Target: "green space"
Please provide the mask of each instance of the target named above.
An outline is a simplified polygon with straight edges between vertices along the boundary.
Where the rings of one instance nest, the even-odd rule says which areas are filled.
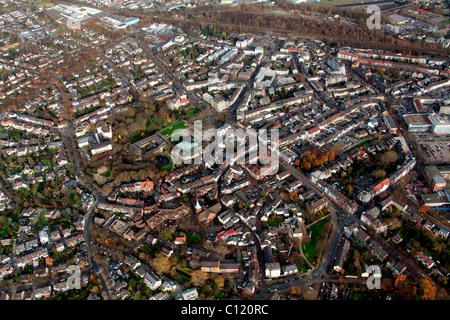
[[[105,172],[100,175],[107,178],[111,176],[111,170],[109,170]]]
[[[203,239],[203,237],[201,233],[193,232],[194,233],[188,232],[187,235],[186,239],[188,244],[194,243],[198,243],[202,241]]]
[[[158,118],[154,117],[151,117],[151,121],[155,124],[155,126],[161,129],[165,128],[171,125],[173,123],[170,121],[166,120],[162,120]]]
[[[169,164],[163,168],[161,169],[164,171],[168,172],[168,173],[172,171],[173,163],[173,162],[170,156],[168,156],[170,160]]]
[[[192,117],[199,112],[200,112],[200,110],[196,108],[194,108],[187,110],[186,113],[187,118],[191,118]]]
[[[302,249],[305,256],[308,260],[308,261],[312,263],[316,260],[317,256],[317,252],[316,247],[321,235],[322,235],[324,228],[325,224],[327,223],[329,219],[327,218],[316,223],[309,228],[310,233],[311,231],[310,242],[308,243],[302,244]]]
[[[354,150],[361,147],[362,146],[363,146],[370,143],[376,139],[370,139],[366,141],[364,141],[351,148],[346,150],[346,151],[342,152],[345,154],[349,153]]]
[[[284,222],[284,219],[281,219],[273,217],[269,217],[269,221],[268,219],[267,224],[270,226],[277,227],[282,223]]]
[[[302,259],[298,264],[297,262],[297,266],[300,274],[302,274],[308,272],[310,269],[307,263]]]
[[[192,274],[193,270],[189,268],[180,266],[181,265],[177,265],[176,268],[179,271],[185,274],[190,276]]]
[[[176,130],[180,129],[184,129],[186,128],[186,124],[185,122],[182,122],[174,124],[167,128],[162,131],[161,132],[162,135],[170,136]]]
[[[144,130],[132,136],[131,141],[133,143],[134,143],[153,134],[155,132],[152,132],[154,131]]]
[[[5,6],[7,7],[0,8],[0,13],[4,13],[14,11],[15,9],[14,7],[10,6]]]
[[[169,241],[173,241],[173,238],[174,230],[173,230],[169,228],[167,229],[163,232],[161,233],[161,237]]]
[[[185,274],[182,272],[175,272],[173,276],[172,277],[173,280],[179,283],[183,283],[188,282],[190,281],[190,277]]]
[[[15,232],[11,225],[12,219],[5,216],[2,216],[0,222],[0,235],[1,235],[3,239],[11,237]]]
[[[218,300],[224,300],[225,298],[223,294],[219,291],[220,292],[215,293],[214,297],[215,296]]]

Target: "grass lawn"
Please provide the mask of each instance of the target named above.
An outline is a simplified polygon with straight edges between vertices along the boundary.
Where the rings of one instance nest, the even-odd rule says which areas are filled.
[[[107,178],[111,176],[111,170],[109,170],[101,174],[100,175]]]
[[[370,139],[366,141],[364,141],[349,149],[343,152],[345,154],[346,154],[360,147],[369,143],[373,142],[376,139]]]
[[[186,124],[185,122],[182,122],[174,124],[167,128],[162,131],[161,132],[162,135],[170,136],[176,130],[180,129],[184,129],[186,128]]]
[[[268,220],[267,223],[270,227],[271,226],[278,227],[280,224],[284,222],[284,219],[272,219],[274,220]]]
[[[325,219],[315,224],[309,228],[309,231],[311,231],[311,238],[310,242],[306,244],[302,244],[302,249],[304,254],[307,258],[309,262],[313,263],[316,259],[317,257],[316,246],[321,234],[323,233],[324,227],[326,223],[327,223],[329,219]]]
[[[37,3],[36,2],[36,6],[41,8],[51,7],[55,4],[51,3],[48,3],[44,1],[41,2]]]
[[[177,264],[176,269],[179,271],[185,274],[190,276],[192,274],[193,270],[189,268],[183,267],[179,265],[178,266]]]
[[[302,258],[302,261],[297,264],[298,269],[300,274],[308,272],[310,269],[306,262]]]
[[[170,161],[169,164],[162,168],[161,170],[165,171],[169,173],[171,172],[173,166],[173,162],[170,156],[166,156],[168,157]]]
[[[152,132],[146,130],[132,136],[131,141],[133,143],[137,142],[138,141],[151,135]]]
[[[186,112],[186,118],[188,119],[192,117],[199,112],[200,112],[200,110],[196,108],[193,108],[187,111]]]
[[[190,277],[189,277],[185,274],[181,272],[176,272],[173,277],[174,280],[180,283],[190,282],[188,281],[190,281]]]
[[[188,233],[187,236],[187,242],[188,244],[201,242],[203,239],[202,234],[193,232],[195,233]]]
[[[151,120],[158,128],[162,129],[167,127],[171,125],[172,123],[172,122],[159,119],[160,118],[152,117]]]
[[[224,300],[225,298],[221,292],[218,292],[213,295],[219,300]]]
[[[173,241],[173,235],[174,231],[171,229],[169,228],[167,229],[163,232],[161,233],[161,237],[169,241]]]

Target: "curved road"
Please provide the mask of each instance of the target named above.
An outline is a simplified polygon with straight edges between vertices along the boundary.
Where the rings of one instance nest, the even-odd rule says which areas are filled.
[[[334,260],[339,241],[341,239],[344,226],[345,226],[344,222],[340,222],[333,240],[330,246],[330,250],[326,260],[321,266],[308,276],[304,278],[300,279],[287,283],[274,284],[270,287],[274,290],[283,290],[287,289],[292,286],[303,285],[319,280],[330,265]],[[266,295],[271,292],[264,288],[258,295],[253,298],[253,300],[261,300]]]
[[[94,196],[96,200],[89,211],[85,214],[85,221],[83,231],[90,267],[90,271],[96,274],[100,281],[102,286],[102,291],[105,292],[109,300],[113,300],[105,280],[101,272],[100,267],[93,259],[92,239],[91,234],[92,213],[97,204],[98,201],[102,199],[101,195],[96,190],[93,185],[84,179],[84,175],[75,155],[75,145],[72,139],[72,134],[74,133],[74,129],[71,117],[68,127],[62,130],[62,136],[66,145],[70,145],[70,148],[65,147],[72,159],[71,164],[74,170],[76,179],[79,184],[91,192]]]

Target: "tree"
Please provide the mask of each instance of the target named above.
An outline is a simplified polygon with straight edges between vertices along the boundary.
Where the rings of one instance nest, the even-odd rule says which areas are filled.
[[[422,205],[419,209],[420,212],[423,213],[427,213],[429,209],[429,208],[428,206],[424,204],[425,205]]]
[[[298,194],[294,189],[289,195],[291,200],[296,203],[300,203],[300,200]]]
[[[221,276],[218,276],[214,281],[217,286],[219,289],[223,288],[225,283],[225,279]]]
[[[382,156],[380,160],[383,165],[389,165],[393,163],[398,160],[398,155],[396,151],[392,150],[388,150],[390,151],[385,152]]]
[[[407,277],[403,275],[398,275],[395,281],[395,288],[397,288],[401,296],[406,299],[413,299],[417,291],[417,287],[412,284],[411,282],[407,281]]]
[[[353,187],[352,185],[348,183],[349,184],[346,184],[344,188],[344,192],[347,197],[350,197],[352,195],[353,191]]]
[[[389,225],[389,230],[395,230],[401,227],[402,225],[402,221],[400,219],[393,217],[395,218],[389,218],[384,221]]]
[[[307,171],[311,170],[312,166],[311,163],[307,162],[309,161],[304,160],[302,163],[301,168]]]
[[[385,170],[382,169],[378,169],[373,172],[373,176],[377,179],[381,179],[386,177],[387,174]]]
[[[421,279],[420,282],[420,288],[423,292],[421,296],[422,300],[436,300],[436,298],[437,288],[427,279]]]
[[[166,274],[170,273],[170,269],[172,268],[169,258],[161,254],[157,254],[155,258],[152,261],[152,266],[156,271],[159,275],[166,273]]]
[[[199,287],[203,287],[206,283],[206,282],[209,278],[209,274],[201,270],[195,270],[191,275],[191,282],[194,286]]]

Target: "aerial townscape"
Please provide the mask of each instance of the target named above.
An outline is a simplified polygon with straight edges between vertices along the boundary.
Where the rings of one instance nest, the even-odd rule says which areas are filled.
[[[0,300],[448,300],[450,261],[450,2],[439,0],[398,1],[314,0],[0,0]],[[379,8],[379,27],[369,29],[370,5]],[[266,138],[236,137],[233,132],[269,133]],[[216,132],[214,139],[196,136],[199,123],[203,131]],[[259,152],[253,159],[250,155],[259,144]],[[270,145],[261,152],[261,141]],[[214,145],[214,157],[207,155]]]

